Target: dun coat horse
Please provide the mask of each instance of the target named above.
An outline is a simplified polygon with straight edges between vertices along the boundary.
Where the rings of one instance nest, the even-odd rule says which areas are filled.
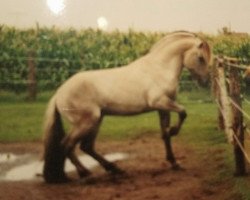
[[[58,88],[55,94],[51,99],[47,108],[45,126],[45,146],[44,157],[45,161],[43,173],[45,181],[49,183],[53,183],[66,181],[67,177],[64,171],[64,164],[67,156],[75,166],[81,178],[90,174],[90,173],[79,161],[74,152],[76,144],[80,143],[80,149],[98,161],[105,170],[112,173],[123,173],[115,164],[108,161],[95,151],[94,146],[95,140],[102,120],[105,115],[133,115],[153,111],[158,111],[160,119],[160,123],[162,136],[166,149],[166,158],[176,170],[179,166],[174,156],[171,145],[171,136],[177,135],[186,116],[186,112],[184,107],[175,101],[180,77],[183,68],[187,68],[195,79],[200,83],[206,82],[209,76],[208,69],[208,65],[211,54],[210,48],[206,41],[205,41],[193,33],[181,31],[182,32],[174,32],[164,37],[152,47],[148,53],[128,65],[118,68],[80,72],[70,78]],[[65,134],[62,124],[61,115],[73,125],[69,134]],[[177,112],[179,117],[178,123],[174,126],[170,127],[170,112]]]

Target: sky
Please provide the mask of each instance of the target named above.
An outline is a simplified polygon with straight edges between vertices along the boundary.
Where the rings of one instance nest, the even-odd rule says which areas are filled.
[[[246,32],[250,33],[250,0],[0,0],[0,23],[23,28],[35,27],[37,22],[41,26],[47,26],[49,27],[54,25],[61,28],[65,28],[72,27],[77,29],[88,28],[100,28],[108,31],[116,29],[125,31],[131,28],[140,31],[172,31],[177,30],[200,31],[210,33],[217,33],[218,30],[226,26],[237,32]]]

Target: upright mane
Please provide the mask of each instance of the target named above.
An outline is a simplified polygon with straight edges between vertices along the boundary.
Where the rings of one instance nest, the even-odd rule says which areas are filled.
[[[197,35],[193,33],[185,31],[176,31],[171,33],[170,33],[165,36],[161,39],[154,45],[152,47],[150,50],[150,52],[161,50],[161,49],[171,42],[176,40],[177,39],[192,37],[194,38],[198,36]]]

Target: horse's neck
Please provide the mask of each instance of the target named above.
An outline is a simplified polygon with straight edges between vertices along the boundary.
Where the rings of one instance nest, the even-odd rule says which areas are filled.
[[[183,68],[183,66],[182,57],[177,55],[169,59],[167,63],[162,63],[161,75],[163,78],[162,80],[164,81],[166,85],[170,85],[171,87],[167,88],[171,90],[171,93],[175,93],[176,89],[177,90],[179,83],[179,82]],[[162,84],[164,84],[163,82]]]
[[[162,47],[163,48],[159,48],[155,51],[153,51],[149,54],[151,54],[156,58],[161,61],[167,63],[169,59],[172,59],[170,58],[180,55],[178,56],[183,56],[185,52],[186,51],[192,47],[195,43],[196,38],[191,37],[189,38],[183,39],[175,41],[172,42],[167,45]]]
[[[161,49],[161,51],[153,51],[148,54],[140,59],[138,61],[138,65],[136,66],[142,66],[143,70],[147,70],[147,73],[151,75],[151,78],[155,80],[155,81],[167,94],[173,98],[175,98],[176,92],[178,88],[181,75],[183,68],[183,58],[186,51],[191,48],[194,44],[189,41],[183,41],[175,43],[174,45],[170,45],[165,48]]]
[[[191,48],[195,43],[194,38],[187,38],[189,39],[185,39],[174,42],[161,49],[156,50],[158,51],[153,51],[147,55],[153,60],[153,61],[159,65],[161,69],[161,73],[165,75],[170,81],[179,81],[180,76],[183,69],[183,59],[185,52]]]
[[[181,73],[183,69],[183,56],[178,54],[170,56],[168,56],[161,59],[158,58],[153,55],[148,55],[145,59],[146,61],[147,59],[149,64],[147,65],[149,73],[153,74],[157,74],[157,75],[162,78],[159,80],[162,80],[166,82],[169,82],[174,84],[178,84],[179,78],[180,80]]]

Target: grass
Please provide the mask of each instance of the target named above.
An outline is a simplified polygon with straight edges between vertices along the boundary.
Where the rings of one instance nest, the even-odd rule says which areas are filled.
[[[32,141],[37,140],[41,138],[41,130],[43,117],[43,113],[45,109],[45,103],[5,103],[0,105],[1,114],[0,115],[0,142],[7,142]]]
[[[0,91],[0,122],[1,120],[0,129],[0,141],[3,142],[35,141],[42,139],[42,127],[44,114],[48,100],[52,96],[53,92],[44,92],[39,94],[36,102],[32,102],[26,101],[26,94],[15,95],[12,93]],[[105,117],[99,134],[101,139],[108,138],[121,139],[131,137],[137,137],[141,134],[159,132],[159,125],[157,113],[148,113],[146,114],[130,117]],[[199,110],[210,110],[210,106],[214,107],[214,104],[204,104],[204,109],[200,102],[198,107],[192,102],[199,102],[200,98],[204,99],[204,91],[200,91],[195,93],[181,93],[180,98],[180,102],[188,102],[187,107],[188,112],[193,113],[199,113]],[[190,128],[193,128],[192,123],[197,119],[194,114],[194,119],[191,118],[189,124]],[[209,98],[207,94],[205,98]],[[213,113],[209,114],[213,116]],[[191,102],[189,98],[191,98]]]
[[[229,200],[233,196],[238,200],[250,200],[250,182],[249,178],[234,178],[232,174],[234,170],[234,161],[232,147],[226,141],[225,135],[217,129],[217,106],[212,102],[208,91],[201,91],[183,92],[180,93],[178,101],[185,106],[188,113],[188,117],[182,128],[180,135],[174,139],[182,143],[192,146],[199,155],[207,159],[208,165],[213,161],[216,151],[223,152],[219,155],[223,158],[223,167],[216,168],[214,174],[209,176],[210,182],[205,184],[217,185],[216,184],[226,183],[231,190],[226,192]],[[0,92],[0,142],[10,142],[39,141],[42,137],[42,129],[43,117],[47,102],[52,93],[50,92],[39,94],[37,102],[29,102],[25,101],[25,94],[20,94],[17,98],[15,95],[5,92]],[[139,137],[144,134],[155,134],[160,138],[159,122],[157,113],[148,113],[146,114],[130,117],[106,117],[100,130],[99,139],[103,140],[108,139],[115,139],[119,140]],[[250,111],[250,104],[244,103],[243,107],[246,111]],[[249,154],[249,136],[246,144]],[[176,121],[177,115],[173,113],[173,121]],[[246,124],[250,127],[250,121],[246,119]]]

